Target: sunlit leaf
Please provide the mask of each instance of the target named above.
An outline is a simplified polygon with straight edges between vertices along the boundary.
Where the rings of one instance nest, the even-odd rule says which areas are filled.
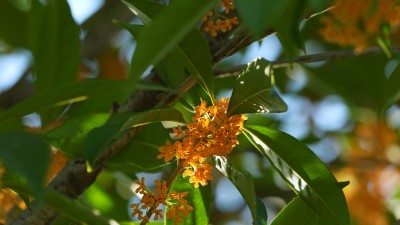
[[[157,109],[154,109],[136,114],[129,118],[123,126],[123,130],[132,127],[139,126],[155,122],[170,121],[178,122],[181,123],[185,123],[185,121],[180,111],[174,108],[161,108]]]
[[[321,217],[325,221],[331,224],[344,225],[349,225],[349,215],[345,198],[341,186],[325,165],[306,145],[289,135],[280,131],[260,126],[247,126],[244,133],[250,141],[270,162],[292,189],[310,205]]]
[[[50,154],[49,147],[43,140],[43,139],[36,135],[24,132],[4,132],[0,134],[0,160],[6,167],[11,169],[14,172],[24,177],[34,194],[41,194],[43,190],[46,175],[50,160]]]
[[[261,200],[258,199],[255,194],[253,179],[250,174],[244,173],[239,171],[232,167],[232,166],[225,157],[214,156],[213,163],[217,169],[227,177],[238,190],[249,207],[250,211],[252,215],[254,225],[265,225],[267,222],[267,212],[265,207]]]
[[[262,57],[251,62],[240,74],[236,81],[230,101],[228,110],[228,114],[231,115],[246,113],[266,113],[283,112],[287,110],[287,106],[272,86],[271,79],[272,81],[271,67],[269,62]]]
[[[195,25],[211,6],[212,6],[217,2],[214,0],[209,0],[198,2],[190,2],[183,0],[175,0],[177,1],[172,1],[166,9],[159,13],[152,23],[144,29],[137,39],[137,47],[133,56],[131,64],[130,78],[131,82],[136,82],[140,76],[146,69],[149,66],[156,63],[178,44],[190,31],[194,29]]]
[[[300,197],[295,197],[291,202],[284,207],[274,219],[270,225],[285,225],[293,223],[295,220],[297,224],[308,225],[319,225],[324,224],[324,220]]]

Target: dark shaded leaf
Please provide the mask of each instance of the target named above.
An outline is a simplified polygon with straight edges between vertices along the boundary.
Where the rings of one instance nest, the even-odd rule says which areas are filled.
[[[0,39],[13,47],[27,47],[27,14],[17,9],[12,5],[11,1],[6,0],[2,0],[0,3]]]
[[[231,115],[247,113],[266,113],[283,112],[287,110],[287,105],[280,97],[273,87],[271,82],[272,76],[270,69],[270,63],[262,57],[251,62],[240,74],[236,81],[230,101],[228,110],[228,114]]]
[[[78,26],[73,19],[71,13],[68,3],[65,1],[50,0],[46,5],[42,5],[39,1],[32,1],[32,8],[29,17],[29,38],[30,46],[34,59],[34,67],[37,77],[35,82],[38,92],[42,92],[54,86],[67,83],[71,83],[75,81],[77,76],[77,70],[79,62],[79,50],[80,44],[79,33],[80,31]]]
[[[49,147],[43,140],[43,139],[36,135],[24,132],[4,132],[0,134],[0,161],[9,169],[25,178],[32,192],[37,195],[41,194],[43,190],[46,175],[50,160],[50,154]]]
[[[91,164],[98,154],[103,151],[105,147],[118,137],[118,136],[122,134],[122,127],[124,123],[128,120],[128,118],[132,116],[132,113],[124,113],[122,114],[113,114],[103,126],[92,129],[88,134],[86,138],[85,148],[84,153],[86,159],[87,159]]]
[[[132,141],[123,148],[114,156],[106,163],[114,168],[123,167],[130,167],[132,171],[138,170],[143,171],[153,171],[158,169],[166,164],[163,159],[158,159],[157,156],[159,153],[158,148],[165,145],[166,140],[170,140],[169,134],[166,130],[162,125],[158,123],[154,123],[146,126]]]

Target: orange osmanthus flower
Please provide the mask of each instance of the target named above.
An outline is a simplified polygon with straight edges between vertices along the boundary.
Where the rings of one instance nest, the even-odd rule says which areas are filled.
[[[210,156],[227,156],[238,143],[237,135],[241,133],[241,129],[243,126],[243,122],[248,118],[244,115],[238,115],[228,116],[227,112],[230,99],[222,98],[221,101],[215,100],[215,105],[207,107],[206,101],[202,101],[200,106],[195,107],[195,115],[192,119],[193,122],[186,125],[187,129],[184,132],[180,126],[174,129],[175,134],[174,138],[176,141],[172,144],[167,140],[166,145],[159,148],[160,153],[158,156],[159,159],[163,158],[166,163],[175,157],[183,162],[184,169],[183,176],[188,176],[191,183],[197,188],[200,184],[204,186],[208,184],[208,181],[212,179],[211,172],[213,167],[206,162],[206,158]],[[182,138],[182,140],[176,140]]]
[[[135,183],[140,186],[136,188],[135,192],[143,195],[139,203],[129,205],[133,210],[131,214],[132,217],[136,217],[143,223],[148,223],[150,220],[150,218],[153,214],[156,221],[160,218],[163,218],[163,210],[157,208],[161,205],[163,205],[169,209],[166,214],[170,219],[174,220],[174,224],[179,224],[182,218],[186,217],[189,212],[193,210],[192,206],[188,205],[188,201],[184,199],[188,192],[178,193],[174,191],[168,195],[169,190],[166,181],[160,181],[156,179],[154,183],[158,186],[154,189],[154,193],[149,192],[144,182],[146,178],[142,177],[140,181],[136,179]]]

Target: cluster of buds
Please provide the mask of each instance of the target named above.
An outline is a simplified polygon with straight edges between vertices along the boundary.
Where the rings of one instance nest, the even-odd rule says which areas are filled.
[[[134,210],[130,216],[135,217],[137,216],[140,221],[141,219],[141,224],[145,224],[149,222],[151,216],[154,215],[154,219],[157,220],[160,218],[163,218],[163,210],[158,208],[161,204],[168,208],[167,217],[173,220],[175,224],[181,224],[181,219],[186,217],[193,209],[184,198],[188,192],[178,193],[174,191],[168,195],[169,189],[165,181],[155,180],[155,184],[158,186],[154,189],[154,193],[148,191],[146,186],[144,182],[146,178],[142,177],[140,181],[136,179],[135,183],[140,186],[134,191],[137,193],[142,195],[140,202],[135,204],[131,204],[130,207]]]
[[[202,101],[201,105],[195,108],[196,115],[192,118],[193,122],[186,125],[187,129],[183,130],[181,125],[174,129],[175,134],[174,138],[176,141],[172,144],[167,140],[166,145],[159,148],[160,153],[158,156],[159,159],[164,158],[165,163],[171,160],[175,157],[182,162],[184,168],[183,177],[189,176],[189,182],[194,184],[197,189],[200,184],[204,186],[208,184],[208,181],[212,179],[211,174],[212,166],[206,162],[206,158],[210,156],[227,156],[238,143],[237,135],[241,133],[241,129],[243,126],[243,122],[248,118],[244,115],[227,116],[227,111],[230,99],[222,98],[221,101],[215,100],[215,105],[207,107],[206,101]]]
[[[224,10],[221,12],[225,15],[219,15],[219,14],[212,11],[210,11],[203,17],[203,21],[205,25],[204,29],[205,31],[210,33],[212,37],[216,37],[218,33],[217,32],[219,31],[224,32],[232,30],[233,26],[239,24],[238,18],[236,16],[232,17],[229,17],[231,10],[235,8],[234,3],[233,5],[233,0],[222,0],[219,5]]]

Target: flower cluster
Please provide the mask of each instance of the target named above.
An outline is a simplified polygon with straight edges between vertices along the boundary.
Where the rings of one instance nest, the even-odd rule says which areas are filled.
[[[183,130],[181,125],[174,129],[175,134],[174,138],[176,141],[172,144],[167,140],[166,145],[159,148],[160,153],[158,156],[159,159],[164,158],[166,163],[175,157],[183,162],[184,169],[183,176],[190,176],[189,181],[197,188],[200,184],[204,186],[208,184],[208,181],[212,179],[211,174],[212,166],[206,162],[206,158],[210,156],[226,156],[232,151],[233,147],[239,143],[236,136],[241,133],[241,129],[243,126],[243,122],[248,118],[244,115],[227,116],[227,111],[230,99],[222,98],[221,101],[215,100],[215,105],[207,107],[206,101],[202,101],[201,105],[195,108],[196,115],[192,118],[193,122],[186,125],[187,129]],[[181,142],[178,139],[182,138]]]
[[[223,10],[222,9],[223,16],[218,14],[213,11],[209,11],[203,18],[203,21],[205,25],[204,29],[205,31],[210,33],[212,37],[216,37],[218,33],[216,32],[219,31],[224,32],[232,30],[233,26],[239,24],[238,18],[236,16],[232,17],[229,17],[231,10],[235,8],[234,3],[233,5],[233,0],[222,0],[219,5]]]
[[[155,193],[148,192],[145,183],[144,184],[145,179],[143,176],[140,181],[136,179],[135,183],[140,186],[135,190],[135,192],[143,195],[139,203],[129,205],[131,206],[129,207],[134,209],[131,215],[133,217],[137,216],[141,223],[145,224],[149,222],[151,216],[154,215],[154,219],[157,220],[160,218],[163,218],[163,210],[157,208],[161,205],[167,206],[169,210],[167,211],[166,215],[174,221],[174,224],[179,224],[182,218],[186,217],[193,209],[184,198],[188,192],[178,193],[174,191],[168,195],[169,189],[165,181],[154,180],[157,186],[154,190]]]
[[[329,12],[327,16],[323,17],[321,21],[326,26],[321,30],[321,34],[326,41],[334,42],[342,46],[354,46],[356,51],[360,52],[369,46],[376,42],[377,37],[391,38],[385,36],[398,34],[400,26],[400,2],[397,0],[369,0],[365,1],[353,0],[334,0],[335,5]],[[386,34],[382,29],[383,25],[387,25],[390,30],[390,34]]]

